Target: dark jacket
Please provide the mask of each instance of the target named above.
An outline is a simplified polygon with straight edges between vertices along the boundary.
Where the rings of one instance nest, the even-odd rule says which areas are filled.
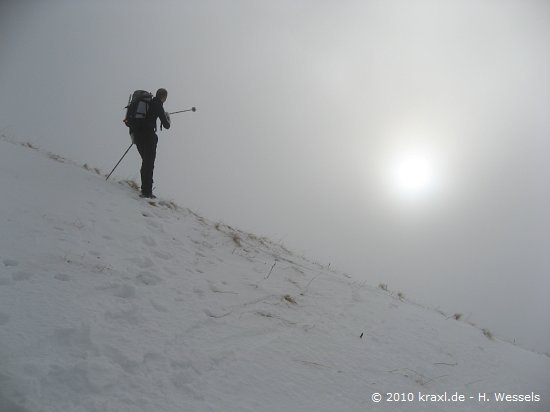
[[[132,127],[133,131],[140,133],[146,132],[153,133],[157,131],[157,118],[160,119],[161,125],[166,129],[170,129],[170,123],[167,118],[164,110],[162,101],[155,96],[151,101],[147,113],[146,118],[136,121],[135,126],[136,127]]]

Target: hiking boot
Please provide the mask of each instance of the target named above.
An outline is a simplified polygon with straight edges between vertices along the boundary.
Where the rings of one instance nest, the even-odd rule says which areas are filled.
[[[140,195],[140,199],[141,198],[156,199],[156,196],[151,193],[141,193]]]

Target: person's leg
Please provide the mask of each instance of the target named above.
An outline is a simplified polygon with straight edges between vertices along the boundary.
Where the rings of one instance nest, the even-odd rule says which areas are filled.
[[[147,141],[147,137],[142,133],[134,133],[134,142],[142,160],[141,171],[140,169],[141,181],[141,190],[144,194],[144,187],[147,188],[147,178],[145,174],[145,165],[147,161],[148,156]]]
[[[142,185],[141,190],[143,195],[147,196],[151,196],[152,194],[153,177],[154,165],[156,157],[156,152],[158,137],[154,133],[148,134],[144,140],[141,151],[138,146],[142,159],[141,176],[142,181]]]

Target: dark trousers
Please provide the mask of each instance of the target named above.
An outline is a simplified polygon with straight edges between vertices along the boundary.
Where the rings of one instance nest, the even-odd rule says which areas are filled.
[[[141,192],[146,195],[152,195],[153,177],[154,165],[156,157],[156,151],[158,140],[158,136],[152,131],[136,131],[134,134],[134,142],[142,159],[141,174]]]

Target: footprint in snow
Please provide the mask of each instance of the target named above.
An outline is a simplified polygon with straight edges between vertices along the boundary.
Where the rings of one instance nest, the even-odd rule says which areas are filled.
[[[201,297],[203,297],[205,295],[205,291],[201,289],[197,288],[195,288],[194,287],[193,292]]]
[[[215,318],[221,318],[227,316],[231,314],[231,311],[227,311],[215,310],[213,311],[207,308],[205,309],[203,309],[203,311],[208,317]]]
[[[186,396],[191,398],[197,401],[204,401],[204,396],[200,393],[195,390],[190,384],[193,380],[186,374],[181,373],[173,376],[171,379],[172,384],[182,393]]]
[[[144,285],[151,286],[157,285],[162,282],[161,278],[149,272],[144,271],[137,275],[136,278],[137,282]]]
[[[4,266],[9,267],[14,267],[19,265],[19,262],[16,260],[14,259],[6,258],[2,260]]]
[[[358,290],[352,290],[352,301],[355,302],[362,302],[363,300]]]
[[[159,258],[164,260],[168,260],[172,259],[173,255],[172,254],[168,252],[164,252],[156,250],[153,250],[152,253],[155,256]]]
[[[140,314],[138,306],[133,305],[126,310],[107,311],[104,316],[106,320],[129,325],[134,326],[139,325],[143,323],[143,318]]]
[[[70,276],[66,274],[60,274],[62,273],[54,275],[54,278],[60,281],[64,281],[65,282],[70,281]]]
[[[163,230],[163,227],[161,223],[156,222],[155,220],[149,219],[146,222],[146,224],[150,227],[155,229],[159,229],[162,233]]]
[[[163,270],[168,274],[174,276],[179,276],[180,274],[174,270],[169,267],[165,266],[164,265]]]
[[[152,299],[151,298],[150,302],[153,308],[158,311],[163,313],[167,313],[168,311],[168,309],[166,307]]]
[[[91,328],[89,324],[84,323],[79,327],[59,328],[54,331],[53,336],[53,341],[57,347],[63,347],[63,352],[67,353],[74,356],[83,357],[91,355],[99,355],[98,350],[92,339]]]
[[[12,277],[15,282],[16,281],[28,280],[29,279],[33,276],[31,273],[24,271],[17,271],[12,274]]]
[[[148,352],[143,356],[143,360],[142,363],[147,366],[167,362],[166,356],[159,352]]]
[[[112,363],[117,365],[122,368],[125,372],[131,374],[137,374],[141,363],[128,357],[124,352],[117,348],[113,346],[109,345],[103,345],[101,350],[101,354],[108,358]]]
[[[134,298],[136,294],[136,290],[134,286],[127,284],[110,283],[100,286],[96,287],[96,290],[104,291],[108,291],[114,296],[127,299],[130,298]]]
[[[138,257],[130,259],[136,266],[142,269],[146,269],[150,268],[154,266],[154,263],[150,258],[146,257]]]
[[[173,360],[169,363],[174,373],[171,378],[172,384],[179,390],[196,400],[202,401],[204,399],[203,395],[195,391],[191,385],[204,371],[212,368],[212,361],[209,359],[200,359],[204,357],[200,355],[191,360],[186,359],[177,361]]]
[[[208,281],[210,291],[216,293],[239,294],[237,292],[226,290],[222,287],[220,287],[214,283],[210,281]],[[221,282],[223,285],[227,285],[227,282]]]
[[[134,298],[136,295],[136,291],[135,287],[127,284],[122,284],[124,285],[119,285],[114,288],[113,293],[114,296],[126,299]]]
[[[156,247],[157,245],[156,241],[155,240],[152,236],[143,236],[142,239],[143,242],[146,246],[151,247]]]

